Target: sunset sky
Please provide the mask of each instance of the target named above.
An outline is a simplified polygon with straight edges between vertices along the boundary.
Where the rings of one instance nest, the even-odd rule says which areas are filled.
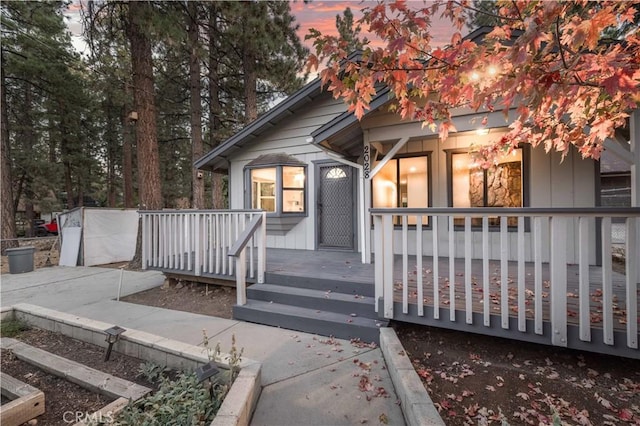
[[[362,1],[314,1],[307,4],[299,0],[291,3],[291,9],[293,14],[300,25],[298,33],[301,39],[306,46],[311,48],[311,43],[303,41],[310,28],[314,28],[320,31],[324,34],[333,34],[337,33],[335,22],[336,14],[342,14],[346,7],[350,7],[356,20],[363,16],[359,11],[365,7],[370,7],[376,5],[377,1],[368,0]],[[432,28],[432,33],[434,36],[434,43],[437,45],[443,45],[448,43],[454,31],[449,21],[445,20],[434,20]],[[414,3],[416,8],[423,7],[431,1],[408,0],[408,5]],[[366,29],[364,26],[361,31],[366,35]],[[368,38],[373,39],[369,35]]]
[[[298,33],[300,38],[305,45],[311,49],[312,43],[304,40],[310,28],[314,28],[325,34],[336,34],[335,19],[337,14],[342,14],[346,7],[350,7],[357,21],[362,15],[359,11],[366,6],[374,6],[378,1],[370,0],[361,1],[337,0],[320,1],[314,0],[306,4],[301,0],[291,1],[291,10],[300,26]],[[69,5],[67,24],[73,35],[74,46],[82,53],[86,48],[81,36],[80,0],[75,0]],[[435,44],[445,44],[449,42],[453,31],[449,22],[445,20],[433,21],[432,31]],[[417,0],[408,0],[408,4],[415,3],[416,7],[423,7],[425,2]],[[366,28],[363,27],[363,34],[366,35]],[[426,0],[426,4],[431,1]]]

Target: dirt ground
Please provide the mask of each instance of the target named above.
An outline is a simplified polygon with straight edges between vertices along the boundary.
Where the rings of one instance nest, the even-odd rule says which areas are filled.
[[[506,424],[517,425],[540,424],[596,425],[640,424],[640,361],[555,348],[408,324],[394,322],[393,326],[419,375],[447,425]],[[125,301],[231,319],[231,309],[235,301],[235,289],[210,285],[208,290],[201,284],[176,282],[127,297]]]
[[[2,350],[1,357],[1,368],[2,372],[39,389],[45,393],[46,412],[37,418],[37,425],[62,425],[75,423],[75,412],[90,414],[103,407],[113,400],[107,397],[94,393],[64,379],[52,375],[27,363],[14,358],[8,350]],[[105,349],[58,334],[38,329],[30,329],[19,334],[16,339],[60,356],[77,361],[87,366],[148,387],[155,388],[151,383],[137,376],[142,361],[127,356],[112,352],[109,361],[104,361]]]

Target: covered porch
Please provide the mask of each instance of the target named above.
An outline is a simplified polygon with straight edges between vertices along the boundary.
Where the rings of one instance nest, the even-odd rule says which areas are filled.
[[[358,252],[268,249],[264,246],[262,213],[253,211],[196,212],[164,211],[143,213],[144,267],[196,280],[223,280],[238,287],[238,305],[247,304],[246,286],[284,277],[293,284],[314,281],[321,283],[317,291],[325,292],[325,299],[338,290],[341,282],[358,283],[370,289],[377,317],[584,350],[638,358],[638,267],[637,229],[640,212],[635,209],[490,209],[480,212],[476,209],[372,209],[374,250],[372,264],[363,263]],[[612,262],[613,249],[625,252],[626,263]]]

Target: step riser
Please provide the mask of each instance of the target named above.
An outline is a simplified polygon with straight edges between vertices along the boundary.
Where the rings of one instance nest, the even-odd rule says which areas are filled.
[[[357,295],[373,297],[375,291],[373,283],[360,283],[345,281],[328,280],[320,278],[306,277],[285,275],[270,273],[265,273],[265,282],[277,285],[288,286],[300,288],[313,289],[323,291],[329,291]]]
[[[251,300],[257,300],[301,307],[344,314],[348,315],[353,314],[363,317],[376,319],[378,316],[375,310],[373,302],[369,304],[338,300],[328,298],[310,297],[306,296],[282,293],[274,291],[256,290],[249,287],[247,290],[247,298]]]
[[[257,311],[247,307],[237,305],[233,307],[233,315],[234,319],[257,323],[267,325],[276,326],[287,329],[350,340],[354,338],[358,338],[364,342],[374,342],[379,345],[379,329],[355,325],[347,323],[343,324],[311,318],[291,316],[275,312],[266,312],[261,310]]]

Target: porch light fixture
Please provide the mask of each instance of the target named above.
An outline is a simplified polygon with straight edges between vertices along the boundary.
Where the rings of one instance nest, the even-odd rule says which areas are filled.
[[[476,130],[476,134],[481,136],[488,135],[490,131],[490,129],[486,128],[480,128]]]
[[[109,360],[112,349],[114,343],[116,343],[119,339],[120,334],[121,334],[127,330],[116,325],[104,331],[106,335],[106,341],[108,345],[104,360],[105,362]]]

